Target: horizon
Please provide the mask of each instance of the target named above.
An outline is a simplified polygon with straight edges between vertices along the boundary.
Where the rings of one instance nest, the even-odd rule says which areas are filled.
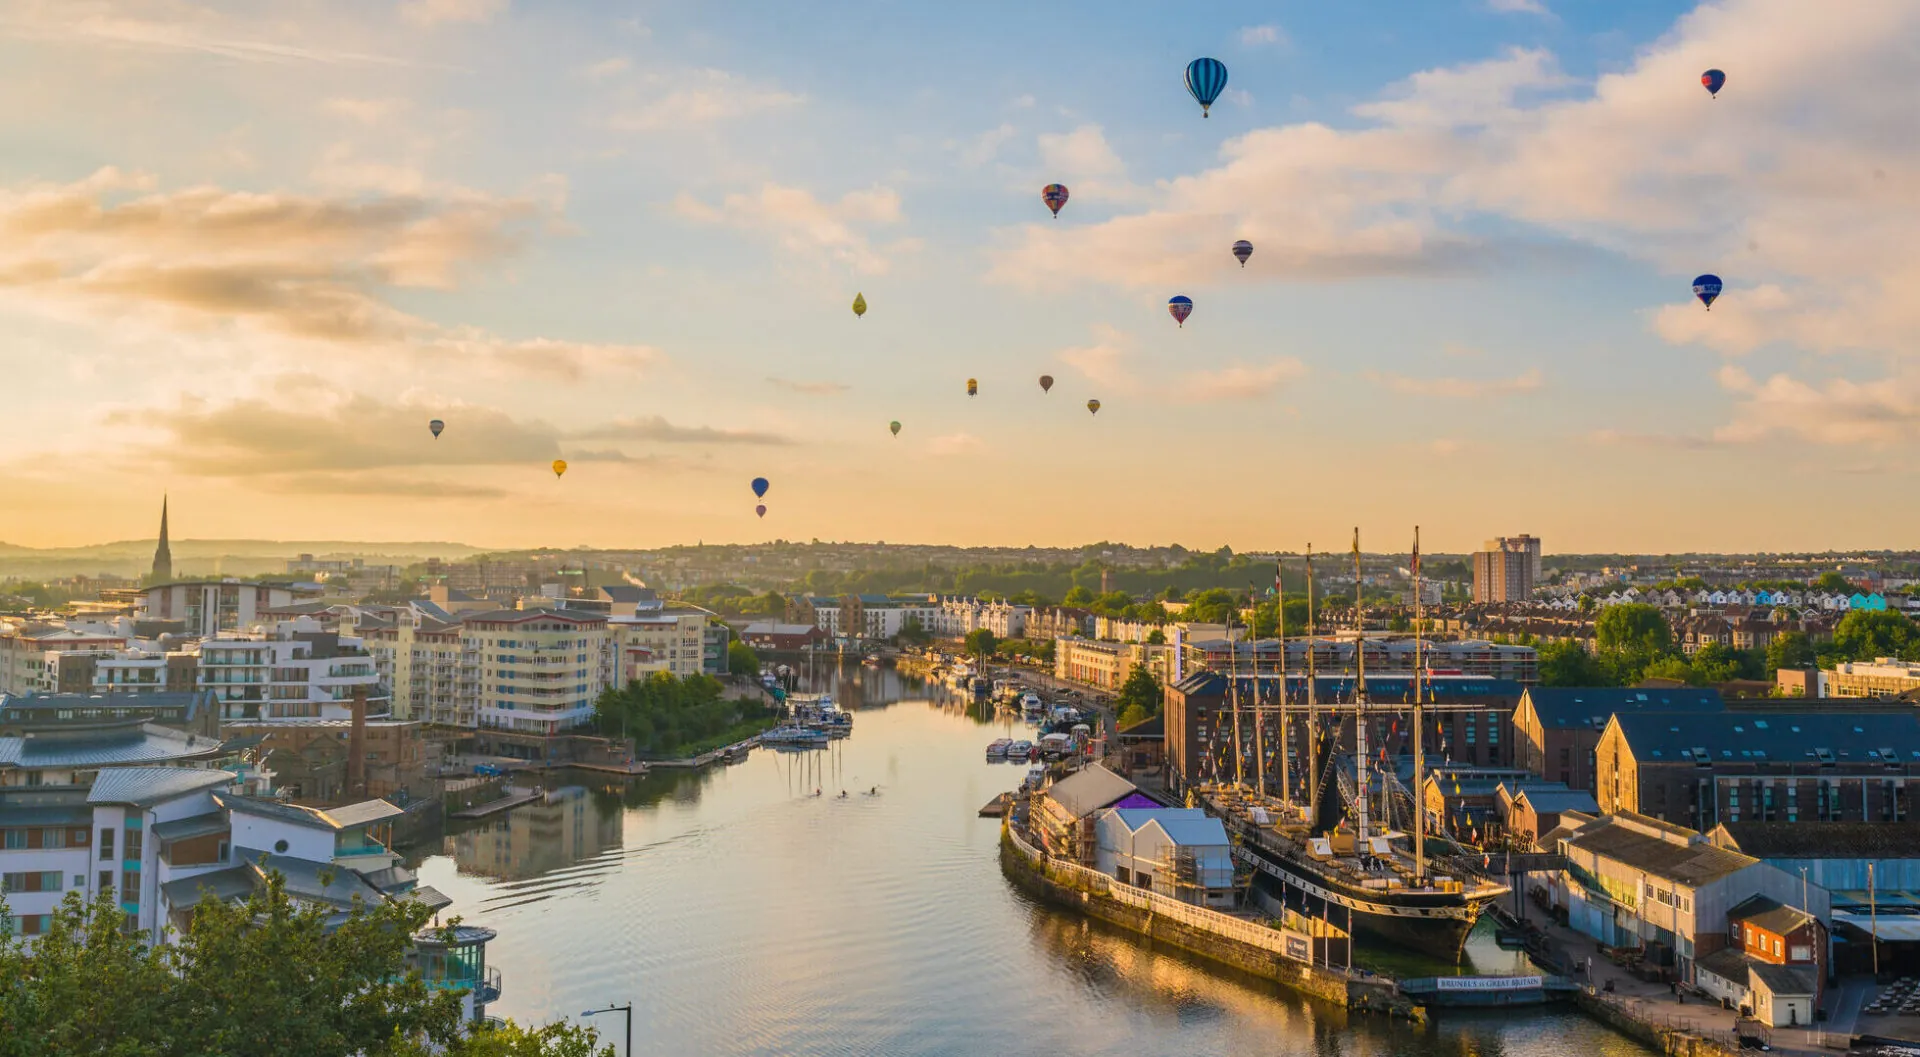
[[[1564,553],[1799,553],[1912,535],[1911,449],[1920,435],[1920,378],[1907,355],[1920,148],[1902,135],[1920,8],[1870,0],[1833,19],[1799,0],[1633,0],[1596,10],[1547,0],[1469,0],[1325,10],[1230,2],[1170,23],[1141,3],[1063,7],[1079,47],[1014,33],[995,11],[849,4],[800,20],[762,0],[736,11],[475,0],[179,7],[152,0],[105,0],[93,9],[34,4],[0,26],[0,83],[18,103],[0,118],[0,316],[12,336],[13,445],[0,467],[1,538],[41,549],[150,532],[163,492],[185,520],[237,539],[291,539],[320,518],[426,541],[480,525],[498,550],[564,535],[605,547],[782,537],[951,539],[985,547],[1209,534],[1262,550],[1344,543],[1352,525],[1420,525],[1449,554],[1524,529]],[[1228,65],[1228,88],[1204,120],[1180,83],[1185,62],[1203,54]],[[1726,280],[1709,313],[1688,286],[1704,271]],[[1072,191],[1056,219],[1039,191],[1056,180]],[[1707,66],[1728,71],[1716,99],[1698,81]],[[1166,312],[1173,294],[1194,299],[1181,327]],[[770,479],[763,521],[748,481]]]

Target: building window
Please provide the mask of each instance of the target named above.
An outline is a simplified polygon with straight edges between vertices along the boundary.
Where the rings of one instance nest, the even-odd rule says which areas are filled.
[[[110,829],[101,829],[99,833],[99,859],[104,860],[109,860],[113,858],[114,844],[114,831]]]
[[[139,860],[142,856],[142,829],[130,827],[126,831],[124,845],[123,858],[129,860]]]

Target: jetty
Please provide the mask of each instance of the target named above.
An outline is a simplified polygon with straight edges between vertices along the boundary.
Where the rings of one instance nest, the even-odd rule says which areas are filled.
[[[451,817],[457,819],[479,819],[541,799],[543,794],[530,790],[517,789],[509,791],[508,795],[484,804],[452,812]]]

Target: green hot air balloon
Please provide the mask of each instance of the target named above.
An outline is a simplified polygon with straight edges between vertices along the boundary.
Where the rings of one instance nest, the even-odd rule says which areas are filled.
[[[897,437],[901,429],[901,423],[896,420],[889,423],[889,427],[891,434]]]
[[[852,309],[856,317],[863,317],[867,309],[867,304],[862,293],[856,293],[856,296],[852,303]]]

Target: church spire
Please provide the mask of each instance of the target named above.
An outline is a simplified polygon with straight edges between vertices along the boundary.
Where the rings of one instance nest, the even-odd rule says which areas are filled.
[[[151,583],[164,583],[173,579],[172,563],[169,542],[167,499],[163,494],[163,505],[158,540],[152,571]]]

